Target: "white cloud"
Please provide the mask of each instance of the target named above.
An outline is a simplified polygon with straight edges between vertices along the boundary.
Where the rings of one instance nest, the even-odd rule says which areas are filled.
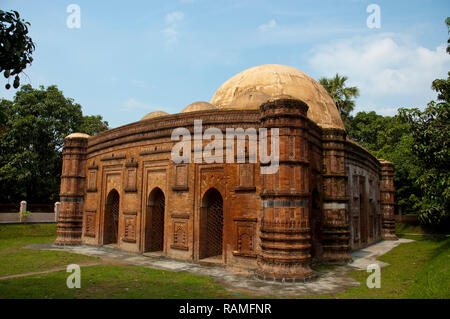
[[[389,105],[389,98],[394,103],[412,103],[416,105],[405,104],[400,106],[410,107],[424,105],[436,96],[430,89],[432,80],[446,75],[450,67],[450,57],[445,51],[446,45],[441,45],[432,50],[403,39],[399,36],[394,34],[383,34],[378,36],[360,37],[341,40],[331,44],[320,46],[313,50],[309,63],[320,75],[329,77],[337,73],[348,76],[348,83],[359,87],[361,96],[357,104],[361,106],[368,106],[375,107],[382,113],[393,113],[394,105]]]
[[[166,15],[165,19],[167,27],[164,29],[164,33],[166,40],[166,45],[170,45],[174,43],[178,40],[179,32],[179,22],[183,20],[184,18],[184,13],[180,11],[174,11]]]
[[[168,24],[172,24],[177,22],[183,20],[184,16],[184,13],[180,11],[174,11],[166,15],[166,23]]]
[[[258,27],[259,30],[265,32],[263,31],[267,31],[273,29],[277,27],[277,23],[276,20],[272,19],[268,22],[269,23],[263,24],[259,26]]]

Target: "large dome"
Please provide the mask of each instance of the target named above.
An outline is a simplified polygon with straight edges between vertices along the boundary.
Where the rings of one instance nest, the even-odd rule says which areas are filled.
[[[345,128],[339,113],[333,101],[327,92],[318,82],[308,75],[301,71],[295,68],[287,66],[274,64],[267,64],[248,69],[237,74],[225,82],[221,86],[215,93],[210,102],[220,108],[237,108],[243,95],[250,92],[260,92],[272,97],[283,95],[289,95],[294,98],[299,99],[307,103],[309,107],[307,115],[310,119],[322,127],[331,128]],[[241,108],[254,108],[254,106],[248,107],[247,103],[243,103]]]

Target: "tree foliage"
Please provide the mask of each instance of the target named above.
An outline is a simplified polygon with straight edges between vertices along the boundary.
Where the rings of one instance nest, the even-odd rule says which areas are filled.
[[[450,147],[450,71],[446,79],[437,79],[432,82],[432,88],[437,94],[437,101],[431,101],[423,112],[416,108],[399,110],[400,117],[410,125],[410,130],[413,141],[412,152],[417,160],[417,164],[419,172],[415,181],[416,186],[422,191],[422,195],[418,200],[414,208],[418,211],[421,219],[423,223],[434,225],[448,226],[450,213]],[[450,35],[450,18],[446,18],[446,24]],[[446,52],[450,54],[449,45]],[[450,45],[450,37],[448,42]]]
[[[410,125],[410,129],[413,140],[413,144],[412,151],[416,158],[420,173],[415,182],[417,186],[421,189],[423,195],[420,200],[416,203],[415,207],[419,212],[421,218],[424,223],[436,225],[444,224],[448,222],[450,213],[450,150],[449,146],[450,140],[450,104],[448,100],[440,102],[431,101],[428,106],[424,111],[417,109],[399,109],[400,114]],[[447,78],[446,88],[447,92],[443,92],[441,96],[449,95],[448,87],[450,79]]]
[[[108,122],[102,120],[102,116],[98,115],[94,115],[96,116],[83,116],[82,121],[80,125],[77,130],[79,132],[85,133],[90,135],[94,135],[100,132],[102,132],[108,130]]]
[[[59,191],[62,157],[61,153],[65,136],[74,132],[81,132],[89,134],[95,134],[108,128],[108,123],[103,121],[100,116],[83,116],[81,106],[73,101],[73,99],[64,97],[63,93],[55,86],[50,86],[46,88],[33,89],[30,85],[24,85],[17,91],[13,101],[2,99],[0,103],[0,107],[5,111],[6,119],[0,132],[0,201],[7,202],[16,202],[24,199],[36,203],[43,203],[56,201]]]
[[[366,148],[376,157],[391,161],[394,165],[395,199],[397,205],[402,207],[404,212],[418,214],[422,223],[439,227],[448,227],[450,218],[450,150],[449,146],[450,138],[450,71],[446,79],[437,79],[433,81],[431,87],[437,94],[437,101],[431,101],[423,111],[417,108],[406,109],[402,108],[398,110],[398,114],[392,117],[379,115],[374,112],[359,112],[353,117],[347,113],[341,111],[349,136]],[[345,86],[346,77],[337,76],[333,79],[322,78],[320,82],[328,91],[338,107],[348,110],[353,110],[353,103],[342,106],[352,96],[351,92],[358,92],[357,88],[346,94],[342,93]],[[446,24],[450,35],[450,18],[446,18]],[[446,51],[450,54],[450,37]]]
[[[18,88],[20,84],[20,79],[19,74],[33,61],[32,54],[36,46],[28,35],[28,27],[30,23],[23,20],[17,11],[6,12],[0,9],[0,73],[3,73],[4,77],[8,79],[8,82],[5,86],[6,90],[10,88],[9,78],[14,76],[13,87]]]
[[[402,206],[404,213],[415,213],[413,208],[421,193],[420,189],[415,185],[415,181],[418,175],[418,169],[415,157],[412,151],[413,143],[413,139],[410,133],[410,125],[402,118],[398,115],[392,117],[380,115],[373,111],[371,112],[359,112],[352,118],[348,127],[348,133],[351,138],[355,140],[370,151],[377,158],[382,158],[391,161],[394,165],[395,198],[397,205]]]
[[[399,109],[398,114],[392,117],[379,115],[374,112],[359,112],[351,120],[348,130],[349,136],[366,148],[376,157],[391,161],[394,165],[395,198],[397,206],[402,207],[404,213],[411,213],[418,214],[423,224],[441,227],[448,226],[450,207],[450,176],[449,172],[450,162],[449,146],[450,136],[450,106],[447,102],[437,103],[432,101],[424,111],[415,108],[409,109]]]
[[[339,111],[344,122],[348,126],[350,118],[350,114],[353,110],[355,105],[354,97],[355,98],[359,96],[359,91],[357,87],[347,87],[345,83],[348,79],[346,76],[341,76],[337,73],[334,78],[327,78],[323,77],[319,79],[319,83],[325,88],[330,95]]]

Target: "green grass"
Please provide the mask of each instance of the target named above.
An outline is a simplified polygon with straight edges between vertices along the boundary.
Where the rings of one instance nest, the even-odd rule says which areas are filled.
[[[66,280],[69,274],[63,270],[46,274],[0,280],[0,298],[191,298],[231,298],[252,297],[247,295],[237,295],[225,289],[210,278],[179,272],[157,270],[134,266],[102,264],[102,265],[81,267],[81,289],[67,289]],[[410,236],[417,241],[400,245],[378,259],[391,264],[381,269],[381,288],[368,289],[365,282],[369,274],[365,271],[353,271],[348,274],[362,284],[358,287],[354,287],[340,294],[320,296],[317,298],[450,298],[450,237],[426,237]],[[55,224],[30,224],[18,225],[0,226],[0,276],[46,270],[68,265],[70,263],[80,263],[100,260],[92,257],[62,252],[26,249],[24,246],[35,243],[47,243],[55,240]],[[317,270],[327,271],[328,267],[318,266]]]
[[[442,229],[431,228],[430,226],[425,226],[418,223],[400,222],[396,222],[396,233],[398,234],[413,235],[411,234],[418,235],[423,235],[427,236],[438,237],[443,234],[447,232],[447,236],[450,236],[447,231],[446,231]]]
[[[421,235],[426,233],[428,231],[419,224],[413,224],[401,222],[396,222],[396,233],[399,234],[419,234]]]
[[[10,225],[6,224],[2,224],[0,227],[0,251],[6,251],[4,250],[19,248],[31,244],[43,243],[47,243],[55,240],[56,236],[56,224],[16,224]]]
[[[69,274],[65,271],[60,271],[44,274],[0,280],[0,298],[162,298],[228,298],[245,297],[228,291],[208,277],[198,276],[180,272],[165,271],[134,266],[109,265],[81,267],[81,289],[69,289],[66,285],[66,281]],[[100,261],[98,258],[64,252],[28,249],[23,247],[31,244],[48,243],[55,240],[56,226],[51,224],[28,224],[24,225],[7,225],[0,226],[0,276],[48,270],[66,266],[72,263],[80,263]]]
[[[238,297],[216,283],[210,278],[198,276],[180,272],[165,271],[133,266],[100,265],[81,268],[81,289],[68,289],[66,285],[67,273],[63,271],[47,274],[4,280],[0,281],[0,298],[120,298],[129,298],[136,299],[140,298],[169,299],[176,299],[233,298]]]
[[[57,251],[37,250],[28,249],[23,247],[32,244],[48,243],[55,240],[56,229],[56,225],[52,224],[22,224],[18,225],[0,225],[0,276],[4,276],[32,272],[43,271],[66,266],[72,263],[82,263],[99,261],[99,258]]]
[[[335,295],[328,295],[320,296],[320,298],[358,299],[377,298],[393,299],[400,298],[414,298],[418,299],[441,298],[450,299],[450,238],[441,237],[440,239],[424,238],[414,236],[415,242],[401,244],[379,258],[378,260],[389,263],[390,265],[381,269],[381,288],[375,288],[369,289],[366,284],[367,278],[370,274],[365,271],[354,271],[349,273],[350,276],[359,281],[361,285],[350,289],[342,293]]]

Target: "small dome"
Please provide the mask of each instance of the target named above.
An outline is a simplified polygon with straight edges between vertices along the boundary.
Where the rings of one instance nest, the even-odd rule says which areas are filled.
[[[251,91],[243,94],[239,96],[234,99],[233,100],[228,107],[228,108],[237,109],[258,109],[260,105],[269,100],[270,96],[262,92],[256,91]]]
[[[185,107],[181,112],[182,113],[193,112],[197,111],[210,110],[216,109],[218,108],[214,105],[210,103],[202,101],[197,101],[199,102],[195,102]]]
[[[169,115],[169,114],[163,111],[156,111],[148,113],[148,114],[141,118],[141,122],[142,120],[146,120],[148,119],[160,117],[164,116]]]
[[[89,138],[90,136],[90,135],[83,133],[76,132],[71,134],[67,136],[66,135],[66,139],[79,138]]]
[[[251,68],[243,71],[232,77],[220,86],[214,95],[210,102],[220,108],[238,107],[237,102],[241,103],[240,97],[248,93],[257,91],[266,94],[272,98],[282,95],[289,95],[306,103],[309,107],[307,117],[322,127],[345,129],[342,119],[336,106],[326,90],[315,80],[311,77],[303,72],[295,68],[283,65],[273,64],[268,64]],[[253,99],[258,100],[256,96],[252,97],[242,97],[244,103],[247,99],[249,108],[253,108],[255,104],[250,101]],[[247,108],[243,102],[243,109]]]

